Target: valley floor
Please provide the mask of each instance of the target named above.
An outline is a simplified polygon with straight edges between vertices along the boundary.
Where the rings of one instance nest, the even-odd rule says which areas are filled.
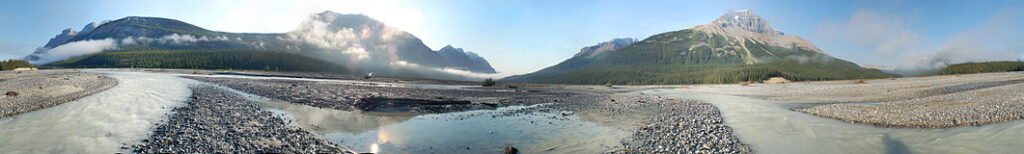
[[[514,149],[527,153],[639,153],[689,151],[699,151],[711,153],[751,153],[752,149],[735,137],[714,106],[694,100],[665,98],[615,89],[579,89],[562,86],[536,87],[484,87],[457,82],[382,78],[364,79],[360,77],[294,73],[247,73],[207,71],[150,69],[99,69],[90,71],[90,77],[125,82],[121,86],[59,106],[0,119],[0,132],[21,136],[0,135],[0,151],[36,153],[41,152],[137,152],[141,153],[160,152],[185,153],[204,152],[328,152],[333,153],[384,152],[493,153]],[[48,80],[50,76],[22,76],[3,84],[29,84],[21,81]],[[43,144],[58,141],[62,146],[18,146]],[[45,128],[56,125],[76,125],[89,127],[61,127]],[[68,116],[78,116],[74,122],[64,121]],[[45,70],[59,72],[78,72],[73,70]],[[103,137],[89,137],[85,134],[107,135]],[[129,118],[131,122],[108,119]],[[482,136],[468,133],[488,132]],[[94,77],[101,74],[113,77]]]
[[[775,101],[797,102],[804,105],[794,105],[793,110],[819,116],[852,122],[869,124],[885,127],[918,127],[943,128],[961,126],[973,126],[1015,120],[1024,118],[1024,90],[1024,72],[969,74],[886,79],[790,83],[780,84],[728,85],[708,85],[686,86],[680,90],[696,92],[744,96]]]
[[[107,89],[115,86],[119,83],[114,79],[98,73],[93,73],[76,70],[39,70],[37,71],[0,71],[0,105],[0,118],[12,116],[22,113],[29,112],[57,105],[84,97]]]
[[[357,153],[361,152],[408,153],[495,153],[513,149],[526,153],[648,153],[671,152],[720,153],[816,153],[852,150],[859,153],[954,152],[998,153],[1017,150],[1014,137],[1023,135],[1024,101],[1024,73],[1018,72],[865,80],[738,85],[632,86],[550,85],[513,85],[483,87],[467,82],[403,79],[308,73],[241,72],[166,69],[96,69],[87,71],[69,70],[52,70],[0,73],[0,86],[20,92],[19,96],[0,96],[6,118],[0,118],[0,132],[7,135],[0,136],[0,151],[35,153],[91,152],[95,153],[128,152],[171,152],[175,153],[214,152]],[[60,146],[34,146],[58,142]],[[983,140],[996,143],[970,144]]]

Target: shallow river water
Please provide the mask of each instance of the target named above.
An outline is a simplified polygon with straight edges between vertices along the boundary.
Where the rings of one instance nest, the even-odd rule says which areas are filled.
[[[107,90],[73,101],[51,107],[6,118],[0,119],[0,153],[114,153],[122,150],[122,145],[133,143],[145,137],[152,131],[148,129],[162,119],[171,109],[182,104],[191,94],[188,86],[198,82],[172,76],[148,73],[128,72],[106,72],[107,76],[112,77],[118,80],[118,85]]]
[[[497,153],[503,151],[505,146],[513,146],[526,153],[591,153],[608,151],[631,132],[608,127],[582,120],[575,114],[563,111],[523,111],[539,107],[541,105],[501,107],[495,110],[483,110],[436,114],[386,113],[344,111],[318,108],[275,100],[225,88],[254,101],[261,102],[268,110],[289,121],[292,126],[301,127],[349,149],[360,152],[409,153]],[[123,146],[136,143],[150,133],[152,127],[166,117],[173,108],[184,104],[191,93],[189,87],[198,84],[209,84],[179,77],[173,74],[111,71],[95,71],[117,79],[119,84],[113,88],[70,102],[40,110],[0,119],[0,153],[105,153],[128,152]],[[423,88],[437,88],[442,89],[463,87],[419,85],[395,85]],[[375,84],[353,81],[357,84]],[[236,76],[217,76],[222,77],[240,77]]]
[[[543,105],[501,107],[495,110],[482,110],[435,114],[403,114],[343,111],[317,108],[270,100],[265,102],[269,108],[294,122],[292,124],[314,132],[328,140],[352,150],[361,152],[404,153],[501,153],[506,146],[513,146],[525,153],[596,153],[610,150],[632,132],[598,125],[581,119],[577,116],[565,111],[525,111]]]
[[[646,91],[642,93],[681,98],[698,99],[712,104],[719,108],[728,126],[732,127],[740,140],[751,145],[756,153],[923,153],[1019,153],[1024,150],[1024,120],[1019,120],[975,127],[959,127],[942,129],[894,128],[884,128],[863,124],[855,124],[827,118],[823,118],[790,110],[787,106],[797,106],[791,103],[761,100],[737,96],[697,93],[678,90],[659,89]]]

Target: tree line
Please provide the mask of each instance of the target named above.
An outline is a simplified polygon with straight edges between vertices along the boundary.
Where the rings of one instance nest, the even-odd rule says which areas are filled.
[[[309,57],[296,54],[271,51],[255,50],[159,50],[155,51],[134,51],[112,52],[103,52],[91,55],[48,64],[48,66],[75,68],[168,68],[191,69],[230,69],[276,71],[321,72],[348,73],[348,69],[341,65]]]
[[[13,59],[9,59],[9,60],[0,61],[0,70],[6,71],[8,70],[12,70],[17,68],[28,67],[35,67],[35,66],[26,61],[22,60]]]

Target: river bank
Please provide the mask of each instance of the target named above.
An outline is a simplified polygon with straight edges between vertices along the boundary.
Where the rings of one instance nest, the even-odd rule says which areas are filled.
[[[61,69],[57,70],[19,71],[0,71],[0,105],[0,118],[12,116],[62,104],[68,102],[108,89],[117,85],[117,80],[110,78],[98,73],[83,72],[78,70],[66,69]]]

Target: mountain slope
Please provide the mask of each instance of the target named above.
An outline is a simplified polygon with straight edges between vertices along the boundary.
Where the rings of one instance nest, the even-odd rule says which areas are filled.
[[[483,73],[498,73],[490,65],[486,60],[475,53],[469,51],[465,51],[461,48],[455,48],[450,45],[448,45],[437,51],[449,64],[453,68],[457,69]]]
[[[135,51],[113,52],[104,52],[91,55],[48,64],[50,66],[77,68],[131,67],[144,68],[168,68],[191,69],[228,69],[251,70],[280,71],[315,72],[348,73],[347,69],[343,66],[308,57],[294,54],[269,51],[247,50],[162,50],[160,51]]]
[[[553,66],[548,67],[537,72],[541,73],[548,72],[553,72],[576,69],[587,65],[594,61],[598,57],[604,56],[609,53],[632,44],[638,40],[631,38],[617,38],[611,40],[607,42],[603,42],[595,45],[582,48],[579,53],[578,53],[569,59]]]
[[[342,14],[326,11],[311,16],[296,29],[286,33],[263,34],[259,33],[232,33],[213,31],[180,21],[171,19],[151,17],[128,17],[104,23],[94,28],[85,27],[82,32],[72,35],[61,35],[69,37],[51,41],[52,45],[45,46],[25,58],[36,63],[50,63],[53,59],[60,60],[84,56],[99,52],[178,50],[217,50],[272,51],[290,53],[314,58],[344,66],[356,73],[372,73],[384,75],[404,77],[456,79],[444,69],[463,69],[467,71],[479,73],[494,73],[493,69],[483,58],[464,52],[449,53],[456,57],[466,57],[471,59],[468,63],[462,59],[446,59],[440,52],[430,49],[418,38],[409,33],[390,27],[381,22],[364,15]],[[82,46],[92,47],[100,51],[81,51]]]
[[[1024,71],[1024,61],[997,61],[993,62],[972,62],[950,65],[946,67],[941,70],[940,75],[961,74],[981,73],[998,72],[1005,72]]]
[[[588,63],[578,66],[573,66],[578,56],[557,65],[529,74],[507,77],[502,80],[509,82],[555,83],[578,84],[685,84],[736,83],[746,81],[761,81],[773,77],[784,77],[794,81],[813,80],[826,80],[891,77],[895,75],[883,73],[877,70],[861,68],[856,64],[829,56],[801,38],[786,35],[771,28],[763,19],[749,11],[728,12],[714,22],[689,29],[658,34],[603,55],[596,56]]]

